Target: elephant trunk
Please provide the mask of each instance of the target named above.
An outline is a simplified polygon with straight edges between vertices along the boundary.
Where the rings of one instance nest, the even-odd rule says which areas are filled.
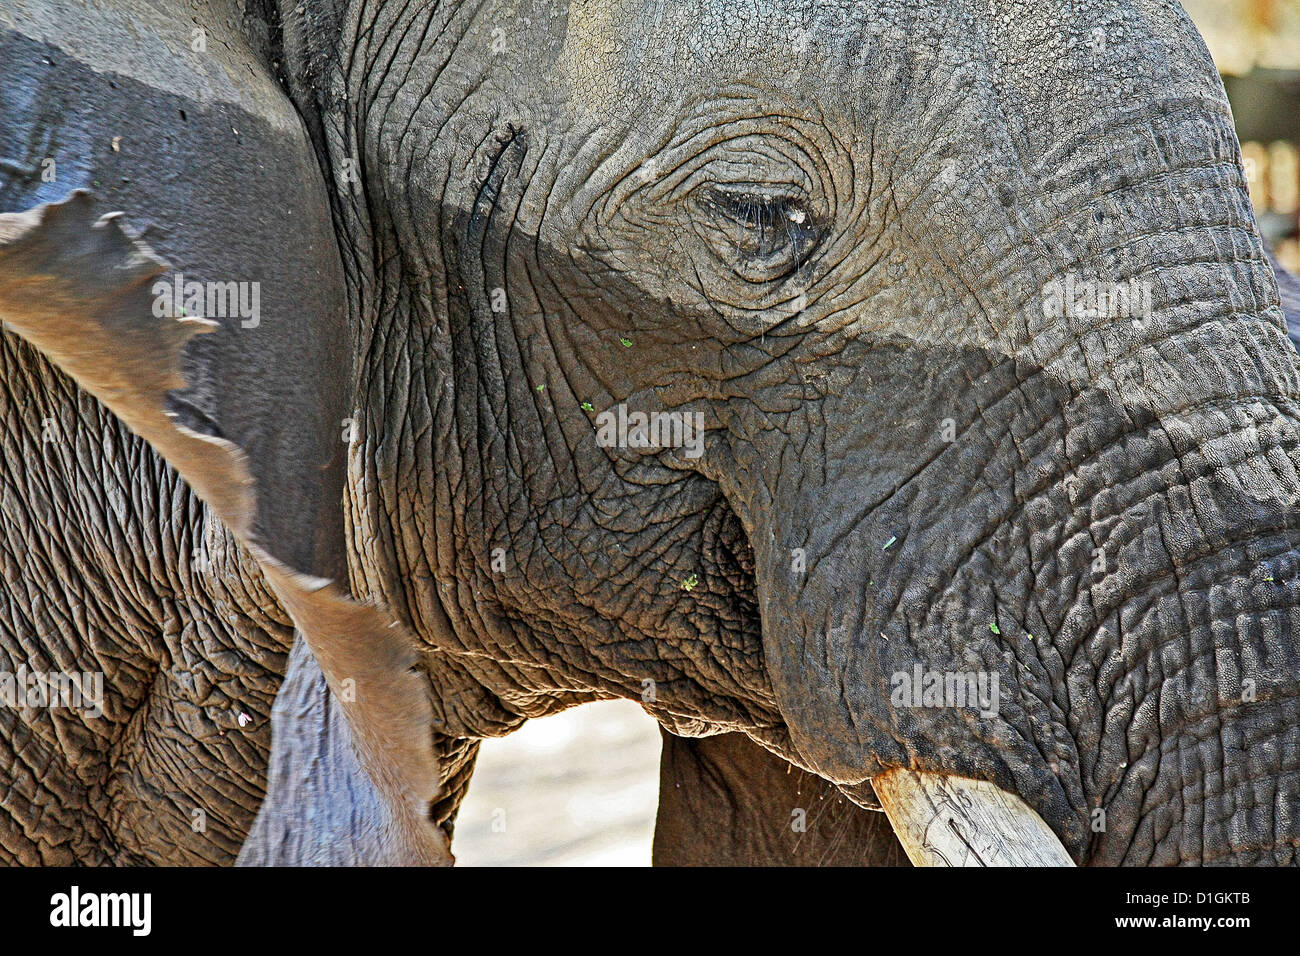
[[[1024,798],[1079,860],[1115,863],[1293,862],[1300,833],[1300,753],[1290,741],[1300,723],[1300,530],[1289,528],[1300,497],[1300,382],[1260,242],[1225,229],[1208,237],[1219,258],[1208,263],[1176,244],[1156,266],[1126,274],[1109,263],[1110,286],[1150,297],[1141,313],[1086,312],[1075,302],[1056,307],[1058,273],[1030,283],[1010,339],[928,345],[860,338],[845,343],[837,361],[852,371],[809,412],[806,381],[769,381],[760,417],[733,426],[737,473],[727,490],[754,543],[767,665],[795,745],[812,770],[845,785],[900,767],[985,779]]]

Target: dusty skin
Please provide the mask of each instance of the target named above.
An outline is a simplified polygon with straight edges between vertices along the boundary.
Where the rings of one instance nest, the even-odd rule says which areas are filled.
[[[103,676],[98,707],[0,707],[0,861],[28,864],[448,864],[480,741],[590,700],[631,700],[659,723],[663,746],[654,854],[659,863],[1295,864],[1300,821],[1300,373],[1288,330],[1298,285],[1272,265],[1253,214],[1223,82],[1193,24],[1173,0],[681,3],[630,0],[518,3],[30,0],[0,11],[0,563],[0,671]]]

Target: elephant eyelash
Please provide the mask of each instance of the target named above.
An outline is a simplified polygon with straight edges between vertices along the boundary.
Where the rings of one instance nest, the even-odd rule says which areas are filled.
[[[806,207],[798,197],[784,194],[765,195],[745,192],[735,192],[714,186],[708,191],[706,200],[716,210],[730,217],[747,229],[755,230],[762,234],[770,231],[798,229],[811,224],[811,217]]]
[[[821,237],[820,225],[802,196],[759,186],[730,186],[712,185],[700,191],[698,202],[703,214],[700,233],[716,254],[729,263],[740,277],[753,282],[770,282],[787,276],[803,265]]]

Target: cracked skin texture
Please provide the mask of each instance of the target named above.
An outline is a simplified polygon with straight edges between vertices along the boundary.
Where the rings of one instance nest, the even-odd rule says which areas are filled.
[[[172,465],[229,531],[226,552],[238,541],[260,569],[271,592],[258,603],[288,611],[310,653],[289,660],[308,660],[327,683],[304,682],[313,705],[325,707],[332,690],[356,751],[332,748],[333,764],[319,768],[335,794],[357,793],[356,862],[450,862],[446,832],[430,811],[444,769],[449,777],[473,746],[438,747],[430,734],[430,702],[411,635],[381,609],[357,602],[321,574],[342,577],[340,490],[343,456],[337,424],[343,421],[351,363],[333,230],[306,136],[287,100],[270,84],[256,82],[262,62],[226,19],[217,64],[205,64],[211,79],[232,68],[240,83],[207,88],[197,103],[180,89],[160,88],[147,60],[136,72],[101,74],[102,58],[63,58],[78,36],[75,11],[62,11],[49,36],[5,35],[16,73],[47,73],[41,98],[12,102],[4,120],[18,130],[32,122],[35,136],[64,141],[63,158],[85,163],[103,147],[85,121],[111,107],[139,112],[142,150],[117,159],[123,137],[115,137],[98,175],[114,174],[115,192],[173,264],[124,229],[122,213],[98,217],[88,193],[76,190],[67,200],[0,216],[0,309],[9,328],[34,345]],[[265,315],[213,312],[213,320],[159,313],[155,281],[231,275],[264,291]],[[295,231],[293,247],[285,251],[278,227],[253,222],[253,211],[273,198],[288,204]],[[195,807],[190,844],[208,843],[206,815],[226,808]],[[317,830],[318,843],[297,849],[303,862],[328,854],[333,835]],[[189,608],[172,608],[153,623],[161,629],[188,624]],[[185,169],[193,155],[218,157],[178,183],[166,168]],[[185,205],[202,203],[203,217],[174,232]],[[249,184],[244,171],[256,159],[275,173]],[[18,165],[12,191],[42,190]],[[289,828],[262,837],[261,847],[275,853]],[[314,808],[287,800],[263,805],[311,814]],[[117,7],[98,12],[111,23],[130,14]],[[277,732],[276,747],[287,748],[293,733]],[[69,94],[82,88],[94,89],[101,100]],[[139,166],[151,172],[141,185],[134,174]],[[219,241],[238,233],[240,244]],[[283,370],[301,366],[291,380]]]
[[[10,332],[0,344],[0,405],[7,465],[0,474],[0,534],[5,590],[0,593],[3,669],[11,674],[20,662],[40,671],[102,671],[105,693],[101,720],[66,709],[0,709],[4,788],[0,818],[0,855],[6,862],[60,864],[225,863],[237,853],[262,798],[269,747],[269,715],[292,636],[292,625],[264,584],[257,568],[184,484],[142,441]],[[202,812],[203,839],[194,834],[195,811]],[[207,557],[209,569],[200,573],[196,559]]]
[[[292,626],[254,562],[173,470],[141,439],[7,328],[0,346],[4,385],[0,398],[5,438],[0,525],[6,587],[0,595],[3,668],[12,673],[20,663],[41,671],[101,671],[104,675],[104,717],[92,720],[72,710],[0,710],[0,758],[6,783],[0,806],[0,857],[19,863],[230,863],[238,852],[263,796],[270,743],[269,715],[292,638]],[[126,156],[78,125],[126,87],[109,86],[110,73],[82,74],[60,49],[34,47],[10,32],[2,39],[8,70],[59,69],[65,86],[47,82],[44,101],[0,108],[0,141],[28,148],[54,146],[64,182],[47,184],[11,169],[0,181],[7,210],[65,193],[72,176],[114,176],[122,207],[167,209],[129,186],[151,161],[154,174],[167,167],[167,153],[133,151],[131,134],[148,135],[139,121],[125,131]],[[165,107],[155,99],[155,124]],[[161,240],[175,250],[187,241]]]
[[[1292,862],[1297,664],[1293,586],[1261,591],[1252,567],[1286,567],[1295,546],[1296,374],[1272,275],[1245,197],[1227,103],[1201,43],[1173,3],[938,5],[881,3],[871,8],[790,4],[736,6],[590,5],[568,20],[550,5],[414,11],[360,4],[350,16],[362,41],[338,75],[349,96],[323,137],[334,161],[360,150],[368,202],[346,206],[378,251],[347,264],[359,311],[394,316],[362,339],[367,445],[353,460],[348,502],[354,553],[373,556],[366,583],[419,622],[440,606],[453,620],[454,646],[433,645],[516,713],[539,714],[593,691],[631,696],[653,680],[652,712],[679,734],[741,730],[804,767],[849,788],[880,767],[900,764],[991,779],[1026,798],[1082,861],[1129,862]],[[576,408],[702,409],[710,432],[702,460],[595,448]],[[1156,316],[1148,325],[1051,321],[1035,291],[1067,272],[1151,279]],[[919,663],[932,670],[991,670],[1009,691],[999,718],[889,707],[889,676]],[[753,236],[792,197],[817,238]],[[722,182],[758,196],[728,222],[708,189]],[[805,27],[818,56],[791,62],[790,24]],[[1267,699],[1239,706],[1243,678],[1268,687]],[[464,92],[430,90],[428,76],[454,78]],[[1111,44],[1101,52],[1083,42],[1100,23]],[[806,578],[789,573],[795,548],[810,557]],[[505,289],[509,311],[491,312],[491,290]],[[1098,808],[1111,811],[1106,833],[1090,827]],[[952,167],[963,189],[935,189]],[[491,570],[493,548],[509,556],[505,572]],[[503,22],[505,50],[485,58]],[[1251,834],[1229,842],[1227,819]],[[938,438],[950,418],[960,440]]]
[[[95,720],[73,710],[0,709],[0,860],[30,864],[220,864],[234,861],[263,797],[270,744],[269,716],[293,636],[291,620],[268,589],[257,565],[171,468],[138,436],[7,328],[0,343],[0,416],[5,432],[0,468],[0,536],[5,586],[0,593],[0,668],[104,674],[104,717]],[[1,210],[20,210],[103,180],[113,208],[125,209],[183,262],[213,264],[212,256],[189,256],[189,244],[213,243],[212,230],[182,227],[184,207],[200,211],[199,189],[178,191],[174,172],[205,150],[185,135],[180,109],[198,125],[204,109],[193,99],[167,95],[157,73],[134,85],[130,43],[93,45],[88,64],[60,45],[33,42],[5,15],[0,18],[0,53],[8,94],[0,105],[0,138],[8,163],[0,175]],[[232,94],[199,81],[191,96],[223,104]],[[50,154],[58,163],[55,183],[41,180],[39,158]],[[158,66],[157,49],[135,57],[136,70]],[[119,128],[104,136],[106,117],[117,117]],[[41,90],[34,100],[13,95],[19,89]],[[60,10],[32,10],[57,22]],[[45,22],[47,39],[65,35]]]
[[[81,51],[14,43],[21,87],[97,90],[144,116],[201,115],[199,140],[129,172],[68,102],[59,155],[92,156],[73,175],[107,183],[105,202],[160,233],[146,237],[174,263],[237,278],[266,263],[267,320],[332,309],[298,283],[332,252],[312,228],[338,237],[340,325],[319,318],[273,355],[297,368],[339,370],[313,403],[234,332],[188,349],[189,421],[240,440],[284,529],[323,528],[288,538],[296,567],[347,580],[353,595],[386,608],[420,640],[443,790],[434,818],[448,822],[468,774],[467,742],[590,698],[632,696],[677,735],[744,734],[780,758],[703,743],[679,757],[697,780],[748,780],[748,820],[789,819],[780,757],[860,804],[871,802],[864,778],[895,764],[985,778],[1022,795],[1081,861],[1117,863],[1294,862],[1298,764],[1295,533],[1299,387],[1273,277],[1248,206],[1223,91],[1191,25],[1172,2],[803,4],[393,4],[357,1],[288,11],[264,50],[256,27],[222,45],[230,66],[208,90],[160,92],[152,72]],[[206,591],[162,558],[201,523],[202,508],[85,396],[67,393],[96,439],[82,453],[5,480],[46,482],[80,527],[46,532],[73,580],[113,567],[71,631],[32,595],[21,603],[8,647],[37,647],[58,626],[81,662],[102,622],[126,720],[124,759],[38,777],[85,811],[40,821],[47,800],[21,793],[6,803],[20,859],[228,860],[255,806],[265,761],[265,711],[288,649],[286,621],[229,535],[220,533],[219,581],[237,620],[215,626]],[[222,674],[260,661],[262,705],[221,777],[166,775],[169,843],[142,840],[127,787],[106,796],[109,768],[165,759],[165,740],[223,746],[201,719],[150,737],[147,674],[166,673],[196,645]],[[1153,282],[1154,320],[1142,325],[1051,320],[1035,292],[1066,271]],[[705,456],[597,447],[588,413],[625,402],[630,408],[701,411],[709,428]],[[997,673],[1007,702],[998,717],[889,707],[889,675],[916,665]],[[290,184],[308,181],[319,161],[330,217],[223,252]],[[79,747],[38,720],[6,727],[7,746],[37,768],[77,763]],[[221,816],[230,840],[185,833],[186,787],[245,794]],[[183,191],[189,154],[241,187],[235,216]],[[308,158],[272,87],[230,92],[274,57],[317,155]],[[726,817],[726,795],[702,782],[680,805],[668,800],[660,833],[684,833],[703,806]],[[8,119],[29,170],[52,142],[40,103]],[[2,182],[6,210],[58,198],[21,170]],[[277,476],[304,461],[340,471],[299,496]],[[156,590],[135,632],[111,616],[147,581]],[[126,529],[105,522],[115,465],[125,473]],[[753,862],[783,845],[757,831],[733,856]],[[15,555],[37,510],[20,508],[4,525]],[[23,376],[50,392],[58,375],[24,352]],[[344,462],[335,440],[343,416],[359,422]],[[108,561],[83,542],[140,542]],[[189,697],[165,682],[166,704],[190,718]],[[197,235],[169,231],[200,208]],[[66,86],[40,71],[53,51]],[[251,188],[235,171],[270,168]],[[254,366],[233,384],[232,355]],[[134,464],[102,463],[106,444]],[[1084,43],[1100,25],[1107,47]]]

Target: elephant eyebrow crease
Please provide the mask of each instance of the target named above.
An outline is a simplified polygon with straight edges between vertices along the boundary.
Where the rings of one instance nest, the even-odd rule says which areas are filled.
[[[519,159],[521,163],[527,152],[527,143],[521,131],[508,124],[506,135],[498,139],[498,144],[488,164],[488,168],[478,189],[472,208],[472,212],[466,224],[466,239],[471,238],[475,229],[488,219],[494,209],[506,171],[500,163],[513,144],[518,141],[522,147]]]

